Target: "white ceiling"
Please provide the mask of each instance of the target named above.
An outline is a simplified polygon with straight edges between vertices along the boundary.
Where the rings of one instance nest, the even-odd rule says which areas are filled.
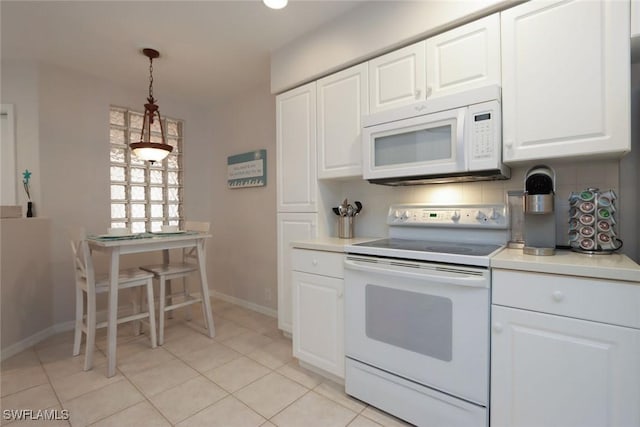
[[[154,95],[161,101],[163,96],[202,105],[211,105],[235,94],[247,91],[269,80],[269,53],[358,5],[363,1],[318,1],[292,0],[284,10],[267,9],[260,0],[206,1],[14,1],[1,0],[0,4],[1,22],[1,59],[32,60],[54,64],[111,80],[123,86],[145,90],[148,86],[148,59],[139,52],[142,47],[151,47],[160,51],[161,57],[154,61]]]

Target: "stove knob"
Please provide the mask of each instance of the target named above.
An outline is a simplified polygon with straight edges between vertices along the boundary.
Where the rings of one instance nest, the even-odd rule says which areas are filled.
[[[394,219],[396,219],[396,220],[400,218],[401,218],[401,214],[400,211],[396,210],[393,215]]]
[[[406,212],[405,210],[402,216],[402,219],[407,220],[409,218],[410,214],[411,213],[407,210]]]
[[[486,221],[486,218],[487,220],[486,214],[481,211],[477,211],[475,218],[480,221]]]
[[[501,213],[497,210],[494,207],[491,212],[490,219],[495,220],[497,220],[501,218]]]
[[[451,219],[455,222],[459,221],[460,217],[461,219],[460,212],[455,210],[451,217]]]

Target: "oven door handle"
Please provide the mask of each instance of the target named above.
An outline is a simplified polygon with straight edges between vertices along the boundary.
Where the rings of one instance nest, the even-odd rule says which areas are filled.
[[[465,273],[462,270],[458,275],[454,276],[449,274],[430,274],[426,269],[419,272],[407,271],[407,267],[388,265],[381,267],[375,266],[375,264],[367,263],[367,265],[353,260],[344,260],[345,268],[358,271],[387,275],[387,276],[400,277],[419,280],[429,280],[452,285],[479,288],[489,288],[489,279],[484,275],[479,276],[471,275],[461,276]]]

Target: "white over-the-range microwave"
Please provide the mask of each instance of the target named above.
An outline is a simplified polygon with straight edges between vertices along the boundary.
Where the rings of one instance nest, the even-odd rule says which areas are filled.
[[[429,99],[420,103],[378,113],[363,117],[363,177],[373,183],[389,185],[401,185],[507,179],[510,177],[510,169],[502,164],[502,147],[500,86],[488,86],[441,98]]]

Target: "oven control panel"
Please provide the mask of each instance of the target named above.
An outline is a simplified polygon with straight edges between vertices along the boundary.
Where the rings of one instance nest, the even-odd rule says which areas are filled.
[[[413,226],[458,228],[491,228],[506,229],[508,225],[508,217],[505,204],[488,204],[443,206],[425,205],[401,204],[390,206],[387,218],[387,224],[394,226]]]

